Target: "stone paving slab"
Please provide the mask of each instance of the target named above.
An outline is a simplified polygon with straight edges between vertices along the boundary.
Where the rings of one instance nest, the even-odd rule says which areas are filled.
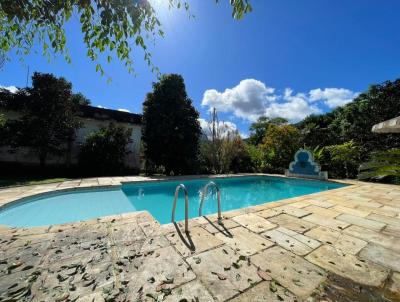
[[[356,254],[363,248],[367,245],[366,241],[344,234],[329,228],[323,227],[318,227],[313,229],[306,233],[306,235],[316,239],[322,242],[333,246],[337,249],[342,251],[346,253]]]
[[[290,291],[286,289],[277,283],[273,281],[265,281],[256,285],[237,297],[229,301],[236,302],[243,302],[247,301],[256,302],[283,302],[281,301],[290,302],[297,302],[299,301],[297,297],[293,295]]]
[[[205,252],[199,255],[188,258],[187,261],[191,266],[194,272],[200,280],[218,301],[224,301],[235,296],[241,292],[249,288],[253,285],[261,280],[257,273],[257,268],[246,261],[241,259],[240,255],[228,247],[221,247],[219,248]]]
[[[251,214],[246,214],[234,217],[232,219],[243,226],[256,233],[260,233],[267,230],[274,228],[276,225],[265,219],[257,215],[253,214],[249,213]]]
[[[247,256],[252,255],[274,245],[272,241],[266,239],[262,236],[254,233],[243,227],[237,227],[230,230],[228,234],[223,234],[219,233],[215,235],[219,240],[223,241],[235,251],[242,255]]]
[[[324,245],[319,248],[307,256],[305,259],[327,270],[339,275],[350,279],[358,283],[377,287],[381,286],[388,276],[389,270],[381,266],[368,261],[360,260],[353,255],[342,252],[328,245]]]
[[[171,243],[179,252],[183,257],[187,257],[191,255],[200,253],[207,250],[214,248],[223,244],[224,242],[216,237],[209,233],[201,227],[196,227],[191,230],[189,234],[181,233],[174,233],[167,235],[167,238]]]
[[[305,255],[312,251],[313,249],[309,247],[309,246],[290,236],[282,232],[278,229],[273,230],[262,233],[267,239],[292,252],[297,255],[301,255],[299,256]]]
[[[389,268],[395,271],[400,272],[400,258],[398,254],[394,251],[385,248],[379,245],[373,244],[369,244],[364,248],[362,249],[359,255],[360,259],[366,259]]]
[[[251,262],[263,270],[267,271],[270,276],[296,295],[300,298],[305,298],[309,296],[320,283],[324,281],[325,277],[325,272],[319,267],[308,262],[302,258],[280,247],[276,246],[251,257]]]
[[[171,295],[165,296],[164,302],[173,302],[182,301],[182,302],[186,301],[207,302],[213,301],[213,297],[208,291],[206,287],[201,284],[202,283],[197,280],[190,282],[185,284],[177,288],[173,289]]]
[[[386,248],[391,249],[400,254],[400,238],[382,233],[377,232],[364,228],[357,226],[351,226],[343,231],[345,233],[355,237],[377,244],[381,245]]]
[[[288,229],[292,230],[298,233],[303,233],[307,231],[315,226],[315,224],[304,220],[304,218],[302,219],[289,215],[285,214],[281,214],[281,215],[274,217],[270,218],[269,220],[278,225],[283,226]]]
[[[295,232],[284,227],[279,227],[277,230],[290,236],[296,239],[302,243],[306,245],[312,249],[315,249],[321,245],[319,241],[317,240],[315,240],[305,235],[298,233]]]
[[[313,223],[317,225],[323,226],[334,229],[335,230],[342,230],[349,226],[350,224],[346,222],[340,221],[336,219],[330,218],[325,216],[321,216],[316,214],[312,214],[305,217],[304,216],[304,220]]]
[[[363,218],[358,216],[354,216],[349,214],[342,214],[336,218],[339,219],[337,220],[343,221],[348,223],[373,230],[378,231],[384,228],[387,224],[369,219]]]

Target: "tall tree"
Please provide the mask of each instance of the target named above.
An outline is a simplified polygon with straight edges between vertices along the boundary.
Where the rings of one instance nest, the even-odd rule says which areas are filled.
[[[37,0],[24,1],[2,0],[0,4],[0,57],[7,57],[10,51],[16,50],[20,56],[28,54],[35,43],[42,45],[44,54],[50,57],[51,52],[64,55],[67,61],[71,61],[67,49],[67,40],[64,28],[73,15],[80,22],[84,43],[87,49],[87,56],[93,61],[97,62],[96,71],[103,73],[103,68],[99,61],[99,56],[103,55],[111,62],[113,52],[126,65],[129,71],[133,71],[132,44],[144,50],[144,60],[155,69],[152,63],[151,54],[147,47],[146,37],[163,36],[162,26],[157,16],[157,12],[152,5],[150,0],[111,0],[107,1],[99,0],[71,0],[59,1]],[[248,0],[230,0],[233,10],[233,18],[240,19],[246,13],[252,11]],[[171,8],[182,8],[189,10],[189,4],[184,0],[165,0]]]
[[[77,119],[78,104],[72,92],[72,84],[63,78],[57,78],[51,74],[44,74],[35,72],[32,78],[32,87],[21,90],[17,93],[24,95],[25,99],[22,105],[21,111],[23,115],[19,122],[14,124],[15,134],[15,147],[29,147],[33,149],[39,158],[40,164],[43,168],[49,155],[62,155],[68,148],[68,142],[74,138],[76,130],[80,124]]]
[[[250,135],[248,140],[250,144],[257,145],[261,144],[266,134],[267,127],[271,124],[278,125],[282,125],[288,123],[287,119],[281,117],[271,118],[263,116],[260,116],[256,122],[252,123],[249,129],[250,131]]]
[[[281,172],[288,167],[290,162],[293,160],[295,153],[301,145],[301,135],[299,130],[295,127],[291,125],[281,125],[269,124],[261,147],[265,157],[266,167],[272,169],[272,171],[277,171]]]
[[[199,140],[201,133],[200,125],[198,120],[199,114],[193,106],[192,101],[188,98],[182,76],[175,74],[162,75],[159,82],[153,84],[153,92],[147,94],[146,98],[143,104],[143,119],[142,136],[147,166],[152,165],[163,166],[168,175],[173,171],[175,174],[190,173],[194,171],[197,157]]]
[[[365,155],[373,150],[386,150],[390,148],[400,148],[400,137],[395,134],[378,134],[371,131],[373,125],[400,115],[400,79],[397,80],[384,82],[383,84],[370,86],[368,90],[360,95],[352,102],[336,110],[335,115],[335,119],[329,127],[342,138],[342,142],[353,140],[356,143],[361,146]]]

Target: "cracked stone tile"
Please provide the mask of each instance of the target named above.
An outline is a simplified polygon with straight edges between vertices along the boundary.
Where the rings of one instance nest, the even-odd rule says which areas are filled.
[[[260,233],[267,230],[274,228],[276,225],[265,219],[255,214],[251,213],[234,217],[232,219],[243,226],[256,233]]]
[[[288,290],[273,281],[266,281],[258,284],[248,290],[242,294],[231,300],[231,302],[243,302],[247,301],[256,302],[279,302],[283,301],[288,302],[299,302],[298,298],[295,296]]]
[[[187,260],[197,277],[218,301],[224,301],[245,290],[261,280],[257,273],[257,269],[247,261],[241,258],[240,255],[228,247],[224,246],[200,254],[196,256],[190,257]]]
[[[343,234],[338,231],[329,228],[323,227],[318,227],[313,229],[305,234],[320,241],[327,244],[331,245],[340,250],[346,253],[356,254],[363,248],[367,245],[367,242],[358,238],[349,235]]]
[[[110,229],[111,233],[112,241],[116,243],[119,242],[133,242],[138,240],[142,240],[146,237],[144,233],[138,224],[131,224],[127,223],[129,224],[124,224],[112,225]]]
[[[330,208],[328,209],[321,207],[313,205],[311,205],[309,206],[304,208],[304,210],[308,211],[311,213],[326,217],[330,218],[334,218],[342,213],[335,211]]]
[[[336,218],[336,219],[355,225],[373,230],[378,231],[385,227],[386,225],[385,223],[379,222],[373,220],[360,217],[347,214],[341,214],[341,215]]]
[[[145,235],[146,236],[151,237],[149,236],[157,235],[157,232],[159,232],[160,225],[159,222],[155,221],[149,221],[151,222],[147,222],[139,223],[139,226],[142,230]]]
[[[279,228],[277,229],[272,230],[262,233],[263,237],[264,236],[268,239],[274,242],[280,246],[298,255],[305,255],[312,251],[312,249],[308,246],[304,244],[296,239],[284,233],[279,231]]]
[[[274,279],[297,296],[303,299],[309,296],[318,285],[325,280],[326,275],[324,271],[316,265],[312,264],[300,257],[278,246],[275,246],[251,257],[251,262],[265,271]]]
[[[150,237],[145,239],[141,248],[141,252],[144,253],[157,250],[157,249],[166,247],[170,245],[170,242],[163,236],[159,236],[155,237]]]
[[[392,226],[400,227],[400,220],[399,218],[386,216],[375,214],[371,214],[366,217],[368,219],[370,219],[378,222],[385,223]]]
[[[202,223],[202,228],[213,234],[222,233],[226,233],[226,230],[228,230],[239,226],[239,224],[231,219],[222,219],[222,225],[218,224],[218,223],[217,219],[209,220],[212,222],[211,223],[207,221],[207,223],[203,224]]]
[[[310,203],[306,201],[301,200],[303,201],[298,201],[294,203],[291,203],[290,206],[299,208],[303,208],[310,205]]]
[[[371,286],[381,286],[384,281],[388,276],[389,270],[381,266],[369,261],[359,260],[356,256],[342,252],[328,245],[324,245],[319,248],[308,255],[305,259],[323,268],[341,276],[352,280],[358,283]]]
[[[315,226],[316,225],[312,223],[304,220],[304,218],[301,219],[290,215],[285,214],[281,214],[281,215],[274,217],[270,218],[269,220],[274,223],[280,226],[282,226],[298,233],[303,233],[308,230]]]
[[[361,217],[365,217],[371,213],[372,212],[367,211],[364,211],[359,209],[347,207],[341,205],[337,205],[335,206],[331,209],[341,213],[348,214]]]
[[[292,237],[296,239],[302,243],[306,245],[312,249],[315,249],[321,245],[321,244],[319,241],[304,235],[285,228],[283,227],[279,227],[277,230]]]
[[[360,258],[369,260],[373,262],[392,269],[392,270],[400,272],[400,259],[399,254],[391,250],[385,248],[379,245],[369,243],[366,247],[362,249],[359,255]]]
[[[147,296],[152,295],[156,296],[195,279],[195,275],[188,266],[174,249],[173,247],[169,246],[147,254],[138,255],[128,263],[123,261],[118,263],[120,267],[120,278],[128,283],[126,284],[127,290],[127,299],[130,301],[136,301]]]
[[[384,247],[400,252],[400,238],[398,237],[393,236],[377,232],[364,228],[357,226],[349,226],[351,227],[345,229],[344,232],[345,233],[350,235],[356,237],[381,245]]]
[[[273,245],[274,243],[264,238],[260,235],[254,233],[250,231],[243,227],[239,227],[228,230],[232,237],[220,233],[216,234],[216,237],[224,242],[240,254],[246,256],[254,254]]]
[[[303,219],[307,221],[318,225],[323,226],[337,230],[342,230],[349,226],[350,224],[346,222],[340,221],[336,219],[331,219],[327,217],[321,216],[316,214],[312,214],[305,217]]]
[[[269,210],[278,214],[270,216],[269,217],[275,216],[281,214],[286,214],[294,216],[300,218],[309,214],[310,214],[310,212],[304,208],[303,209],[291,206],[292,205],[283,205],[285,206],[276,207]],[[267,218],[268,214],[264,211],[265,216],[261,214],[260,216]]]
[[[179,252],[184,258],[193,254],[197,254],[210,249],[214,248],[223,244],[224,242],[200,227],[196,227],[191,229],[189,235],[184,232],[180,233],[176,232],[171,234],[166,235],[167,238],[171,243]]]
[[[306,199],[305,201],[309,207],[310,203],[312,205],[319,206],[317,207],[329,208],[334,206],[334,203],[328,202],[330,201],[322,200],[310,199]]]
[[[206,302],[215,301],[211,295],[205,287],[197,280],[185,284],[177,288],[173,289],[171,295],[166,296],[166,298],[162,301],[166,302],[187,301]]]

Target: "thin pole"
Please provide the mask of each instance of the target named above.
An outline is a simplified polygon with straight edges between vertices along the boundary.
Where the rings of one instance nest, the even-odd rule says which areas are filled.
[[[28,83],[29,75],[30,68],[28,64],[27,74],[26,79],[26,87],[28,87]]]

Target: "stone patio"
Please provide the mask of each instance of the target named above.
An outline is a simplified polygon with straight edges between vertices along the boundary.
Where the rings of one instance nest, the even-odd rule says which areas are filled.
[[[219,225],[215,215],[190,220],[190,234],[183,233],[183,223],[160,225],[148,212],[135,212],[82,222],[44,227],[21,229],[0,226],[0,301],[181,301],[400,301],[400,186],[355,182],[351,186],[223,213],[223,225]],[[86,179],[40,186],[19,187],[0,190],[0,205],[33,195],[56,190],[98,186],[113,186],[125,181],[144,181],[145,177],[119,177]]]

